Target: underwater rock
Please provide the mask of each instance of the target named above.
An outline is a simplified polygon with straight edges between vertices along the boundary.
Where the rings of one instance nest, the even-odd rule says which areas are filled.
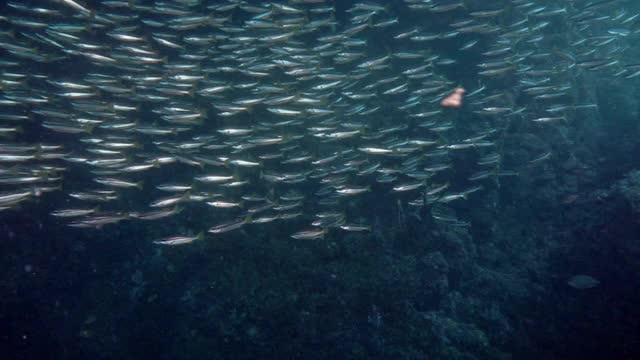
[[[640,210],[640,171],[634,171],[629,173],[625,178],[614,185],[613,190],[621,194],[624,199],[628,201],[634,213],[638,213]]]

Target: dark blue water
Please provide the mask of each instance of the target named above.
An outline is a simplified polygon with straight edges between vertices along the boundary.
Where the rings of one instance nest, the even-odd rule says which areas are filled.
[[[452,10],[439,12],[437,7],[454,1],[378,1],[385,9],[374,9],[376,4],[337,0],[311,4],[277,2],[301,10],[290,14],[264,2],[248,1],[220,14],[210,9],[224,4],[214,1],[174,4],[155,2],[77,2],[92,11],[89,16],[62,1],[32,1],[1,5],[0,59],[18,64],[2,66],[0,99],[17,99],[18,105],[2,104],[2,114],[31,114],[29,120],[0,120],[0,127],[20,127],[20,132],[0,135],[0,155],[12,154],[7,145],[62,144],[67,156],[48,161],[39,156],[26,163],[2,161],[0,179],[31,175],[40,163],[66,168],[55,192],[35,192],[48,179],[30,185],[0,184],[0,194],[33,191],[27,201],[8,205],[0,214],[0,350],[3,359],[636,359],[640,351],[639,274],[640,268],[640,179],[637,65],[638,6],[630,1],[465,1]],[[137,144],[124,155],[132,165],[154,156],[179,154],[189,158],[203,153],[162,150],[230,126],[253,127],[260,136],[303,135],[287,156],[311,154],[314,161],[343,150],[339,162],[367,159],[400,177],[391,184],[348,171],[347,185],[369,187],[368,192],[326,206],[317,165],[291,166],[258,158],[269,150],[249,150],[245,159],[260,161],[260,170],[226,165],[220,170],[177,162],[121,177],[145,183],[141,188],[116,189],[119,199],[100,204],[76,202],[69,194],[95,189],[96,167],[68,159],[75,156],[98,158],[81,139],[117,136]],[[337,41],[336,52],[361,52],[356,61],[343,63],[317,49],[304,54],[321,59],[310,71],[350,76],[318,106],[337,111],[336,129],[350,122],[368,125],[358,136],[342,141],[322,141],[308,129],[324,119],[306,115],[304,126],[268,127],[280,120],[261,104],[228,120],[213,105],[249,96],[238,84],[286,85],[285,94],[314,97],[319,79],[288,78],[283,67],[270,68],[269,77],[249,77],[239,70],[278,58],[271,50],[280,44],[258,46],[253,60],[235,63],[252,42],[227,50],[224,38],[202,48],[184,42],[187,35],[265,36],[246,23],[257,15],[249,6],[271,7],[281,32],[288,18],[303,23],[329,17],[333,23],[310,33],[296,27],[290,47],[316,47],[318,37],[339,34],[359,23],[353,17],[373,11],[365,29],[352,37],[366,44],[347,46],[350,36]],[[179,213],[157,221],[136,221],[135,214],[149,210],[148,203],[171,194],[158,192],[154,186],[169,183],[194,183],[195,176],[223,171],[250,182],[243,187],[223,191],[221,197],[250,204],[239,196],[251,194],[277,198],[291,189],[305,196],[297,218],[265,224],[251,223],[253,214],[242,228],[182,246],[161,246],[152,241],[175,235],[192,235],[247,214],[240,209],[214,209],[198,200],[181,201]],[[171,126],[157,117],[161,106],[184,106],[203,112],[205,120],[159,145],[166,137],[99,128],[77,135],[43,128],[52,118],[33,112],[44,107],[87,117],[48,80],[89,83],[94,74],[117,81],[110,84],[136,89],[123,97],[103,89],[92,96],[96,103],[137,105],[135,113],[118,118],[91,115],[111,123],[134,121],[136,126]],[[472,149],[447,149],[448,170],[433,173],[418,192],[394,192],[391,188],[439,161],[425,148],[405,156],[396,149],[385,159],[362,153],[361,146],[389,146],[407,139],[432,139],[443,147],[482,134]],[[197,90],[216,81],[233,87],[217,98],[195,93],[171,96],[160,104],[139,99],[162,85],[142,86],[126,76],[160,76],[170,82],[169,65],[193,61],[199,65],[185,74],[211,73],[192,87]],[[103,47],[122,67],[102,64],[33,37],[40,34],[68,49],[79,49],[51,31],[51,24],[100,25],[99,14],[123,23],[61,32]],[[326,226],[322,239],[294,239],[290,235],[307,228],[316,214],[339,212],[351,222],[370,226],[369,232],[340,231],[339,225]],[[102,214],[126,214],[126,220],[90,228],[71,227],[66,219],[50,215],[54,210],[94,206]],[[118,57],[118,47],[131,45],[108,36],[115,27],[117,33],[138,34],[165,62],[142,65]],[[442,89],[417,97],[418,108],[400,109],[417,90],[440,85],[407,76],[404,71],[428,63],[426,79],[442,81]],[[214,18],[230,15],[223,26],[210,23],[194,30],[175,30],[168,26],[181,17],[205,14]],[[470,92],[485,86],[483,94],[465,99],[461,108],[441,108],[438,99],[460,85]],[[442,110],[437,124],[452,124],[453,129],[441,133],[415,119],[416,110]],[[269,183],[264,175],[308,171],[302,184]],[[357,70],[357,64],[389,55],[382,70]],[[399,40],[394,37],[415,29],[417,35],[440,35],[431,41]],[[356,104],[381,109],[363,117],[344,115]],[[36,60],[12,52],[11,43],[51,58]],[[478,184],[483,188],[451,203],[438,196],[457,194]],[[488,169],[477,164],[482,157],[499,153],[500,161]],[[151,39],[159,34],[183,46],[174,50]],[[460,31],[463,21],[486,26],[485,32]],[[182,15],[153,13],[144,6],[187,11]],[[405,82],[410,90],[389,96],[382,92]],[[348,97],[355,92],[376,94],[360,103]],[[425,193],[447,183],[447,190],[430,200]],[[587,275],[596,283],[574,285],[575,275]],[[32,10],[41,6],[61,13],[51,17]],[[485,168],[487,178],[478,183],[468,179]],[[232,159],[239,153],[223,150],[210,153]],[[29,96],[46,96],[47,105],[30,102]],[[310,10],[323,6],[335,9],[323,16]],[[160,30],[140,20],[167,22]],[[420,54],[418,59],[399,59],[406,51]],[[504,69],[499,75],[481,75],[486,69]],[[184,55],[207,55],[206,60],[187,60]],[[420,169],[402,162],[416,156]],[[472,39],[478,42],[471,50],[459,50]],[[505,54],[492,56],[485,53],[506,47]],[[390,135],[384,131],[400,125],[407,126]],[[497,16],[476,13],[504,9]],[[397,18],[392,26],[373,26]],[[418,198],[427,202],[420,206],[409,205]],[[213,71],[228,65],[235,71]],[[477,144],[491,142],[489,151]]]

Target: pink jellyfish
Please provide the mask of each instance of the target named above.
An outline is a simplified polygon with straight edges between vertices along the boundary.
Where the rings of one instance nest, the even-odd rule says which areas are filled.
[[[441,101],[441,105],[445,107],[450,107],[457,108],[461,106],[462,104],[462,99],[464,92],[465,94],[465,89],[460,87],[456,88],[455,88],[453,92]]]

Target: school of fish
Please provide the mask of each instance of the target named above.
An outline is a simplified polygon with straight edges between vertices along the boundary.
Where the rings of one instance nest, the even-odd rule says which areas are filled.
[[[343,10],[340,0],[244,1],[175,0],[171,1],[95,0],[8,1],[0,18],[0,210],[10,211],[51,191],[63,191],[67,200],[50,213],[75,228],[99,228],[124,221],[163,222],[189,207],[191,215],[211,222],[208,229],[192,229],[154,241],[161,245],[183,245],[245,227],[258,226],[290,226],[293,239],[320,239],[330,232],[370,232],[371,221],[352,208],[368,206],[361,198],[392,198],[447,225],[469,226],[446,210],[459,204],[505,176],[511,176],[554,157],[551,150],[532,155],[528,162],[505,167],[505,137],[514,132],[543,133],[547,127],[567,126],[599,108],[571,86],[576,78],[598,71],[625,82],[640,76],[640,63],[634,63],[625,51],[640,32],[637,13],[626,10],[626,0],[574,1],[509,0],[497,1],[405,0],[389,7],[385,1],[353,3]],[[465,88],[464,102],[460,108],[444,108],[440,102],[458,88]],[[549,30],[560,26],[565,30],[560,35]]]

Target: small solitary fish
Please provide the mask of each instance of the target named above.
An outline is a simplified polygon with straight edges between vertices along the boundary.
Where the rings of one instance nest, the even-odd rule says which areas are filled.
[[[586,275],[575,275],[567,281],[568,285],[574,288],[583,290],[584,289],[588,289],[596,287],[600,284],[600,281],[590,276]]]

